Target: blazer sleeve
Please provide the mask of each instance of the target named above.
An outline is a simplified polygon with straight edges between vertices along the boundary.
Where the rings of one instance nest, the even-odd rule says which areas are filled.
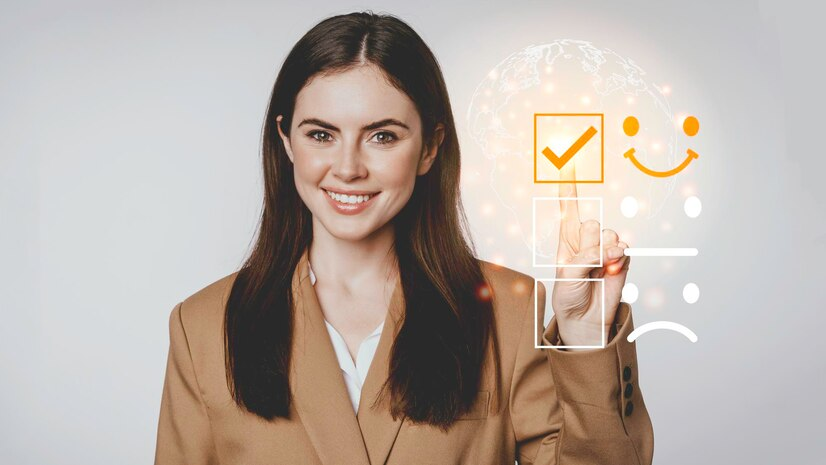
[[[635,343],[629,343],[626,338],[633,329],[631,309],[627,303],[621,302],[615,320],[614,337],[601,349],[570,351],[552,348],[535,348],[535,342],[541,338],[541,345],[555,345],[558,337],[556,322],[553,317],[547,329],[543,329],[544,318],[545,286],[536,280],[538,285],[530,295],[526,307],[516,359],[509,403],[516,440],[516,459],[519,464],[534,465],[651,465],[653,458],[653,428],[639,388]],[[536,318],[533,310],[534,292],[538,292]]]
[[[189,345],[182,321],[181,310],[183,303],[179,303],[172,310],[169,319],[169,348],[160,409],[154,465],[209,465],[218,464],[206,407],[203,401],[191,358]]]

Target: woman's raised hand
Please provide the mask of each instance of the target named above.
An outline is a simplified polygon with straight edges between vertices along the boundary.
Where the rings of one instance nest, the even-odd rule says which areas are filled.
[[[623,254],[628,245],[620,240],[616,232],[609,229],[602,230],[599,222],[595,220],[580,221],[574,163],[568,163],[562,168],[560,179],[566,184],[560,184],[560,198],[560,206],[561,218],[557,261],[557,265],[598,265],[600,261],[600,233],[602,237],[603,267],[557,267],[556,275],[557,279],[573,279],[604,278],[605,318],[603,328],[601,287],[598,281],[555,281],[552,296],[552,305],[562,345],[599,345],[606,342],[610,327],[613,323],[626,279],[630,258]]]

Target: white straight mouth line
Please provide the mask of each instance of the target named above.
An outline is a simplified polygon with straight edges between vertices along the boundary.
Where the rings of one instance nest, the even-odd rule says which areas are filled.
[[[629,256],[654,256],[658,257],[679,256],[698,256],[698,248],[646,248],[630,247],[625,249],[624,255]]]

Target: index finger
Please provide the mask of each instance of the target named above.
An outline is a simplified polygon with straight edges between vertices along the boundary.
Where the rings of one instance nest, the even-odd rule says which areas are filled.
[[[579,230],[581,224],[578,206],[578,196],[577,192],[575,166],[573,161],[564,165],[560,171],[559,197],[561,218],[560,227],[560,234],[566,237],[575,237]]]

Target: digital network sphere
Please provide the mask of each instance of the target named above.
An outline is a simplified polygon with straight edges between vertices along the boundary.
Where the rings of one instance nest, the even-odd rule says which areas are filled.
[[[481,149],[494,202],[502,205],[506,214],[514,216],[501,221],[517,221],[525,244],[531,248],[532,214],[532,196],[558,196],[557,186],[552,184],[534,184],[534,113],[604,113],[604,183],[578,186],[580,196],[603,197],[605,209],[615,208],[618,212],[621,199],[630,195],[641,202],[640,218],[651,219],[657,215],[674,188],[675,178],[654,178],[638,171],[622,154],[633,146],[638,160],[654,170],[667,170],[675,165],[678,129],[667,100],[661,89],[645,80],[646,73],[632,60],[623,57],[608,49],[599,49],[587,41],[560,40],[542,45],[533,45],[513,54],[494,67],[477,86],[468,109],[467,120],[471,136]],[[537,223],[536,255],[554,257],[556,245],[554,227]],[[641,123],[639,130],[632,138],[623,132],[623,120],[631,114]]]

